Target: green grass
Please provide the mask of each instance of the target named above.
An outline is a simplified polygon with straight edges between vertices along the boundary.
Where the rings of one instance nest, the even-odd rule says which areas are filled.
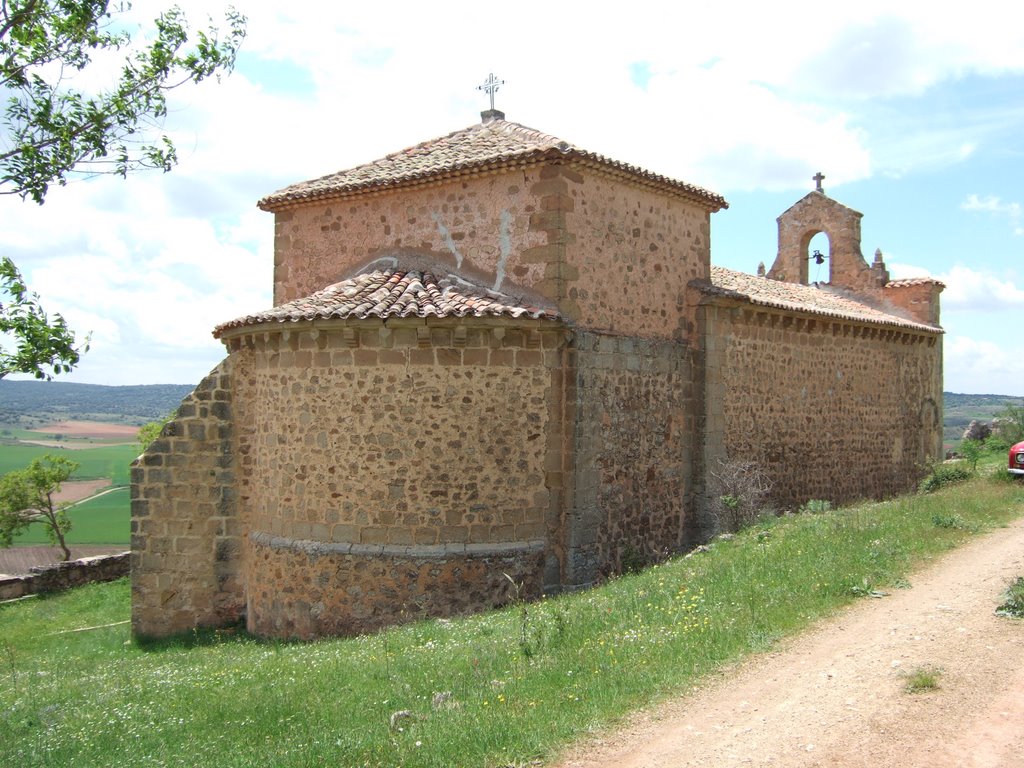
[[[122,487],[77,505],[68,511],[68,515],[72,522],[72,528],[67,537],[67,544],[72,545],[97,544],[121,544],[128,545],[130,541],[130,496],[128,487]],[[13,541],[15,545],[48,544],[49,540],[44,527],[40,524],[33,524]]]
[[[129,466],[139,453],[136,445],[100,446],[78,450],[60,449],[20,444],[0,444],[0,474],[24,468],[34,459],[49,453],[65,456],[81,464],[80,468],[75,475],[75,479],[91,479],[109,477],[115,485],[129,484]]]
[[[595,728],[611,724],[636,707],[684,691],[708,673],[794,633],[852,601],[864,587],[904,585],[914,566],[1024,512],[1024,485],[979,477],[932,493],[825,513],[776,519],[713,544],[708,552],[672,561],[593,590],[465,619],[421,622],[367,637],[302,644],[260,642],[240,632],[205,632],[143,647],[130,641],[126,624],[64,634],[52,633],[125,621],[129,615],[127,582],[85,587],[54,597],[0,606],[0,766],[155,766],[506,766],[551,758],[568,743]],[[935,525],[935,515],[956,515],[966,527]],[[412,714],[390,726],[392,715],[404,709]]]
[[[938,689],[940,687],[939,683],[942,673],[940,669],[933,667],[921,667],[909,672],[905,676],[905,690],[909,693],[922,693]]]
[[[1024,618],[1024,577],[1019,577],[1008,586],[1003,596],[1004,602],[1000,604],[996,610],[996,614],[1014,618]]]

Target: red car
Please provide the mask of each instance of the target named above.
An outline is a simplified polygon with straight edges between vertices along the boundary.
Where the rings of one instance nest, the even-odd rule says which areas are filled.
[[[1011,447],[1009,451],[1008,470],[1011,474],[1024,476],[1024,442],[1019,442]]]

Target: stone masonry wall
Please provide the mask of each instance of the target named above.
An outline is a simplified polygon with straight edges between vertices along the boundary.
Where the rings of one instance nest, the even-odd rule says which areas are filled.
[[[241,523],[237,513],[232,435],[232,362],[229,358],[216,367],[185,399],[158,439],[133,463],[131,471],[132,631],[139,636],[160,636],[188,630],[196,626],[221,626],[238,620],[244,607],[240,568]]]
[[[496,290],[528,289],[550,300],[573,325],[621,334],[651,338],[684,339],[690,331],[685,318],[684,288],[693,279],[708,277],[710,254],[710,214],[697,203],[570,165],[550,164],[533,168],[482,175],[421,188],[304,205],[276,213],[275,262],[275,304],[296,299],[326,287],[374,258],[383,266],[400,264],[412,258],[432,260]]]
[[[694,279],[708,279],[710,266],[710,213],[698,204],[679,197],[606,177],[588,169],[576,175],[566,170],[558,180],[566,187],[565,228],[567,232],[565,300],[559,307],[568,316],[576,318],[579,326],[609,334],[633,337],[684,340],[693,332],[685,300],[686,287]]]
[[[706,409],[705,466],[712,470],[718,458],[731,457],[762,462],[774,484],[774,494],[780,503],[794,505],[817,497],[837,503],[888,496],[914,488],[926,459],[937,457],[941,446],[941,335],[924,332],[908,332],[824,318],[802,317],[745,306],[705,305]]]
[[[563,446],[560,408],[565,331],[560,325],[529,321],[524,326],[505,321],[456,322],[413,319],[302,324],[282,333],[278,327],[247,329],[227,338],[234,358],[234,411],[238,426],[239,498],[249,533],[245,542],[249,630],[265,635],[306,638],[326,634],[350,634],[425,615],[444,615],[502,604],[510,598],[504,572],[525,584],[526,595],[540,594],[544,561],[550,557],[548,529],[561,511]]]
[[[573,502],[566,519],[567,585],[585,586],[626,566],[681,549],[692,506],[694,396],[689,349],[681,344],[602,335],[576,333],[575,412],[576,445]]]
[[[363,195],[288,209],[275,213],[275,305],[306,296],[344,278],[350,270],[374,258],[410,252],[434,258],[465,274],[480,276],[486,284],[500,291],[506,279],[519,286],[531,287],[544,280],[544,262],[521,257],[530,250],[548,244],[548,235],[538,218],[543,202],[534,187],[542,181],[539,167],[514,172],[477,176],[419,188]]]
[[[938,325],[940,321],[940,305],[939,296],[944,287],[934,280],[909,280],[887,285],[881,293],[883,298],[909,318],[921,323]]]
[[[821,192],[811,192],[778,217],[778,255],[767,276],[772,279],[803,284],[808,284],[808,247],[811,240],[817,233],[824,232],[829,238],[828,282],[854,289],[876,288],[876,281],[860,250],[862,214],[841,204]]]
[[[27,595],[55,592],[69,589],[91,583],[111,581],[128,576],[130,569],[130,552],[117,554],[93,556],[39,566],[31,566],[29,574],[10,576],[0,574],[0,601],[17,598]]]

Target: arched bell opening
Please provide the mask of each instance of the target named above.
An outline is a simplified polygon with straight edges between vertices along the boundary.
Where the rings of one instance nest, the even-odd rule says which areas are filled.
[[[827,233],[823,231],[818,231],[808,236],[805,248],[805,256],[807,260],[807,279],[806,284],[819,283],[832,283],[832,250],[831,241]]]

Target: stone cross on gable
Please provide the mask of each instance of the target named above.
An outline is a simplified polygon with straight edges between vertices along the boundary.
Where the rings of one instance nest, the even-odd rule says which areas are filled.
[[[812,178],[816,183],[816,192],[824,192],[822,185],[823,179],[827,177],[819,171]]]
[[[490,73],[486,81],[481,85],[477,87],[477,90],[481,90],[488,93],[490,100],[490,110],[494,111],[495,107],[494,102],[494,96],[500,85],[504,85],[504,81],[497,79],[493,73]]]

